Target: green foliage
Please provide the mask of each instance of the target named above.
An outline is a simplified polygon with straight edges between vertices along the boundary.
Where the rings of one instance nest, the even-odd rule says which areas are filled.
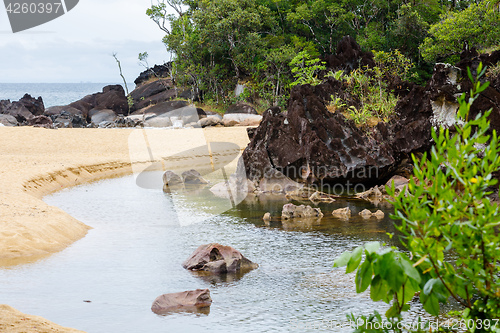
[[[374,60],[379,68],[381,69],[383,75],[388,77],[392,77],[397,76],[404,80],[412,80],[417,79],[417,75],[414,72],[415,67],[411,59],[407,57],[403,54],[397,49],[390,52],[379,51],[373,50]]]
[[[313,85],[318,85],[322,81],[318,79],[317,74],[318,72],[326,69],[325,63],[318,58],[313,58],[309,55],[307,51],[302,51],[297,54],[292,60],[289,64],[294,77],[296,80],[289,85],[292,87],[298,85],[308,84]]]
[[[441,21],[431,26],[429,32],[431,37],[426,37],[420,48],[423,58],[428,61],[443,60],[450,56],[459,54],[466,43],[469,47],[483,48],[500,44],[500,26],[498,23],[500,20],[500,11],[495,1],[483,0],[477,4],[473,3],[466,9],[462,11],[452,11],[447,13],[442,17]]]
[[[341,72],[331,73],[330,76],[337,77],[345,81],[347,85],[347,91],[354,100],[359,101],[361,106],[357,107],[353,105],[347,106],[350,101],[344,101],[335,96],[332,96],[332,103],[330,104],[332,111],[338,109],[345,110],[348,117],[354,121],[358,125],[362,126],[367,125],[370,119],[375,117],[379,120],[388,121],[392,115],[397,103],[397,97],[392,93],[387,91],[387,84],[382,80],[383,76],[383,71],[378,67],[367,70],[358,69],[351,72],[350,75],[346,75]]]
[[[462,316],[472,327],[470,332],[500,332],[500,327],[493,325],[500,316],[500,216],[500,209],[497,203],[493,203],[488,196],[498,183],[492,174],[500,169],[500,148],[496,131],[489,132],[488,111],[474,119],[469,119],[470,108],[480,92],[488,88],[488,83],[482,84],[478,80],[486,72],[479,65],[477,79],[473,79],[470,69],[468,74],[474,84],[468,98],[465,94],[460,97],[455,132],[442,128],[433,131],[434,146],[429,156],[425,154],[421,161],[415,159],[414,175],[408,186],[410,196],[403,191],[396,196],[394,186],[386,190],[392,195],[396,218],[402,222],[396,227],[402,235],[402,242],[410,256],[391,248],[382,250],[377,243],[370,243],[344,254],[335,261],[335,267],[347,266],[347,272],[356,271],[356,288],[359,293],[370,286],[370,297],[375,301],[392,302],[392,306],[385,314],[389,322],[401,321],[401,313],[410,309],[408,302],[420,291],[420,301],[427,312],[434,316],[440,315],[440,304],[453,297],[463,308]],[[380,330],[371,332],[403,332],[394,327],[390,330]],[[370,320],[382,320],[380,316],[372,316]],[[360,260],[364,252],[365,261]]]

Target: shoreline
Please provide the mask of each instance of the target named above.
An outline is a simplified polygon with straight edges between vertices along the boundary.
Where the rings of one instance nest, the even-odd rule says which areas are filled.
[[[242,151],[249,141],[245,127],[169,130],[154,130],[147,133],[146,146],[139,140],[145,131],[134,129],[64,129],[54,130],[30,127],[0,127],[0,140],[2,144],[0,151],[0,234],[0,267],[5,268],[35,262],[62,250],[84,237],[91,228],[60,209],[47,204],[41,199],[46,195],[67,188],[104,179],[119,177],[142,171],[163,156],[184,152],[189,155],[189,150],[211,142],[231,142],[237,144]],[[76,330],[63,328],[39,317],[25,315],[6,305],[0,305],[2,316],[0,324],[14,332],[22,331],[22,320],[18,318],[30,318],[43,326],[44,332],[76,332]],[[46,330],[51,324],[54,328]],[[154,147],[153,155],[150,147]]]

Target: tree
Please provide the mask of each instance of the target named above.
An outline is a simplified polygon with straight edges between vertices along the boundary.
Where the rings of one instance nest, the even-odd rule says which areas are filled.
[[[426,38],[420,48],[423,58],[428,61],[443,60],[451,56],[458,55],[466,44],[470,48],[474,47],[480,49],[500,44],[500,11],[495,1],[483,0],[477,4],[473,3],[466,9],[460,12],[452,11],[444,15],[441,21],[431,26],[429,32],[431,36]]]

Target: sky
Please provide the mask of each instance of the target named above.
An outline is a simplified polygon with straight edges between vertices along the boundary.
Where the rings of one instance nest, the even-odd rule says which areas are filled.
[[[142,52],[149,52],[148,65],[160,64],[170,60],[170,55],[161,41],[164,34],[145,13],[152,0],[80,0],[78,4],[64,15],[44,24],[22,32],[12,33],[5,7],[0,3],[0,83],[73,83],[84,82],[107,83],[122,83],[118,68],[112,54],[116,52],[129,87],[134,87],[133,81],[145,68],[139,65],[138,54]]]

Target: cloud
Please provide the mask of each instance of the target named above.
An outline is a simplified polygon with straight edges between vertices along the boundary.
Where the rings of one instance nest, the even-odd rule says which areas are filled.
[[[115,0],[100,1],[94,0],[83,0],[71,11],[59,18],[38,27],[20,33],[12,34],[5,11],[0,8],[0,69],[1,75],[0,82],[121,82],[118,69],[112,55],[115,51],[122,64],[122,68],[130,87],[133,87],[133,80],[144,68],[138,65],[138,53],[148,51],[150,65],[171,60],[161,41],[163,33],[144,13],[150,5],[150,0],[119,1]]]

